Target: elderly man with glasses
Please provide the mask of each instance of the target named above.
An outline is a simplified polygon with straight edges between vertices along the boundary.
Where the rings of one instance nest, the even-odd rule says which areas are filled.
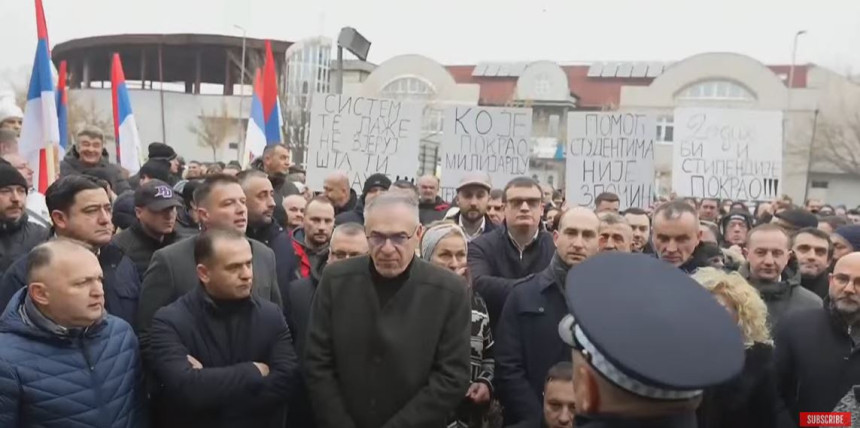
[[[469,290],[465,280],[453,272],[422,260],[414,254],[422,234],[417,200],[410,196],[393,193],[376,197],[365,208],[365,231],[369,247],[369,256],[355,257],[333,263],[325,269],[313,300],[304,356],[305,376],[314,412],[320,428],[405,427],[444,426],[447,419],[465,397],[470,381],[470,303]]]

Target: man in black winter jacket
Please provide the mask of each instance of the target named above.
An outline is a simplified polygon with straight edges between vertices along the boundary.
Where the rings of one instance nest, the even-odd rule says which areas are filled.
[[[29,187],[25,178],[17,169],[8,164],[0,164],[0,248],[0,276],[18,258],[28,253],[32,248],[48,239],[49,235],[48,229],[29,221],[26,210],[27,192]]]
[[[830,267],[832,263],[833,253],[833,246],[827,233],[815,228],[804,228],[792,237],[792,251],[798,269],[801,275],[801,285],[823,299],[828,295]]]
[[[357,204],[350,211],[339,212],[335,204],[335,225],[339,225],[347,223],[353,223],[364,224],[364,209],[376,197],[388,191],[392,184],[390,179],[385,174],[377,173],[371,175],[364,181],[363,192]]]
[[[440,189],[440,183],[439,178],[433,175],[426,175],[419,178],[417,185],[419,193],[419,218],[422,225],[428,225],[436,221],[443,219],[450,205],[443,200],[438,194]]]
[[[114,236],[113,241],[134,263],[142,280],[154,252],[171,244],[180,239],[175,230],[177,209],[183,204],[175,195],[171,186],[161,180],[149,180],[140,186],[134,193],[134,200],[136,220],[130,227]]]
[[[364,227],[356,223],[347,223],[335,228],[331,240],[328,252],[319,258],[312,268],[310,277],[293,281],[289,286],[288,292],[284,294],[285,310],[288,324],[292,333],[293,341],[301,365],[310,317],[311,306],[318,285],[322,277],[323,270],[328,264],[343,260],[368,254],[369,249]],[[302,392],[295,396],[295,401],[291,403],[287,426],[298,428],[315,427],[313,413],[303,384]]]
[[[504,196],[506,225],[480,236],[469,243],[468,256],[468,263],[475,290],[484,298],[489,313],[491,326],[494,332],[507,297],[513,287],[523,278],[541,271],[549,265],[555,251],[552,235],[539,229],[542,215],[542,190],[536,181],[527,177],[518,177],[508,183],[504,191]]]
[[[860,253],[854,251],[837,262],[830,278],[829,293],[823,308],[814,309],[793,313],[778,325],[774,337],[775,349],[774,356],[779,385],[783,398],[793,417],[797,418],[800,412],[831,412],[853,385],[860,384],[860,292]]]
[[[325,197],[331,201],[335,211],[336,216],[355,209],[358,202],[358,198],[355,191],[351,187],[349,177],[344,173],[339,171],[330,174],[325,178],[323,186],[323,193]],[[390,179],[387,184],[390,186]]]
[[[698,215],[696,208],[681,200],[675,200],[659,207],[653,214],[652,241],[657,257],[677,267],[686,273],[692,273],[697,269],[708,265],[707,258],[702,254]]]
[[[110,182],[115,193],[118,195],[132,189],[118,165],[110,163],[107,151],[104,146],[104,133],[99,129],[91,126],[87,126],[78,132],[75,137],[75,143],[60,163],[60,177],[76,174],[84,174],[87,170],[95,168],[102,168],[106,170],[111,179]]]
[[[211,229],[195,237],[194,254],[200,284],[173,303],[157,311],[152,322],[149,347],[144,348],[144,357],[159,386],[154,396],[157,426],[168,428],[192,428],[247,427],[280,428],[284,426],[286,403],[296,391],[299,379],[298,366],[289,331],[278,306],[251,293],[253,275],[251,246],[245,236],[235,229]]]
[[[282,298],[284,299],[290,282],[294,279],[298,263],[290,235],[273,218],[275,208],[274,189],[268,177],[262,172],[253,170],[248,170],[239,174],[238,178],[245,194],[248,213],[248,227],[246,233],[248,237],[263,243],[274,251],[276,264],[277,279]]]

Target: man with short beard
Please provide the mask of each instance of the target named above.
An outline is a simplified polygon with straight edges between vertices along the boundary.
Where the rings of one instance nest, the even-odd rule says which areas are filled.
[[[0,254],[0,275],[18,258],[28,253],[32,248],[48,239],[49,230],[35,223],[28,221],[27,204],[28,185],[25,178],[12,166],[5,164],[0,164],[0,244],[4,250]]]
[[[857,351],[860,344],[860,251],[842,257],[836,264],[830,277],[828,300],[824,307],[795,313],[784,320],[775,331],[775,365],[782,396],[792,415],[797,415],[801,412],[831,412],[845,394],[860,382],[860,355]]]
[[[491,186],[485,174],[474,174],[464,177],[457,188],[457,200],[459,211],[448,218],[462,227],[467,237],[470,241],[485,233],[491,232],[497,226],[487,214],[488,205]]]
[[[651,231],[651,220],[646,212],[639,208],[629,208],[624,213],[624,217],[628,222],[633,230],[632,251],[638,253],[653,253],[653,249],[649,242]]]
[[[331,202],[324,197],[316,197],[309,202],[306,207],[303,226],[293,231],[293,248],[298,259],[297,278],[306,278],[310,276],[312,267],[316,265],[320,257],[327,253],[335,221],[334,208]]]
[[[294,278],[294,274],[298,265],[290,234],[281,227],[273,218],[275,208],[274,189],[268,177],[262,172],[255,170],[246,170],[239,174],[238,178],[245,194],[248,213],[248,227],[246,233],[247,237],[263,243],[271,249],[275,255],[278,284],[283,299],[286,295],[290,283]]]
[[[569,350],[557,333],[557,326],[568,312],[565,300],[565,281],[569,270],[598,252],[598,237],[599,219],[591,210],[581,207],[575,207],[562,214],[558,229],[553,235],[556,250],[548,267],[541,272],[514,286],[506,302],[497,328],[496,343],[496,363],[495,382],[505,413],[505,424],[528,424],[524,426],[539,426],[542,416],[542,397],[546,375],[553,365],[569,359]]]
[[[801,286],[813,292],[823,299],[827,296],[829,285],[829,268],[832,262],[833,246],[827,233],[816,228],[806,228],[801,230],[793,237],[792,248],[801,276]]]

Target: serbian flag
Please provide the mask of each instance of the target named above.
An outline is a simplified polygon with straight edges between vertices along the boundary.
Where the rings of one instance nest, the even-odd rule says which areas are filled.
[[[267,145],[281,144],[283,140],[281,134],[283,119],[280,109],[274,59],[270,41],[266,40],[265,44],[266,50],[266,57],[262,73],[258,70],[255,74],[254,91],[252,98],[251,110],[245,142],[246,155],[242,158],[247,161],[260,156]]]
[[[34,171],[34,187],[43,194],[56,177],[58,163],[58,155],[56,151],[60,141],[56,95],[53,79],[46,22],[41,0],[35,0],[38,38],[36,53],[27,96],[27,100],[19,144],[20,152]]]
[[[128,89],[126,83],[119,54],[114,52],[111,73],[112,98],[117,164],[128,170],[130,174],[136,174],[140,168],[140,139],[134,116],[132,112]]]
[[[67,63],[64,59],[60,65],[57,89],[57,111],[59,130],[59,158],[63,157],[68,148],[68,105],[67,82]]]

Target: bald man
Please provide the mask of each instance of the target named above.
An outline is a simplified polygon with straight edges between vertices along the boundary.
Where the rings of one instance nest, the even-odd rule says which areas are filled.
[[[553,233],[556,251],[550,264],[545,270],[526,279],[512,290],[503,309],[497,330],[496,345],[496,379],[497,391],[505,412],[505,424],[522,424],[526,426],[539,426],[543,412],[542,397],[546,375],[552,366],[559,362],[569,360],[570,352],[557,333],[559,323],[568,312],[564,292],[566,275],[569,269],[596,254],[599,249],[598,232],[600,221],[594,212],[584,207],[575,207],[565,212],[560,219],[558,230]]]
[[[333,204],[335,211],[335,216],[343,212],[352,211],[355,207],[358,199],[355,191],[351,189],[349,178],[346,173],[338,171],[330,174],[325,178],[323,193]]]
[[[305,209],[308,201],[301,195],[291,195],[283,199],[283,207],[287,216],[285,225],[285,229],[291,231],[303,225],[304,215]]]
[[[801,412],[828,412],[833,410],[845,394],[851,392],[854,385],[860,384],[860,355],[857,351],[860,340],[860,252],[853,252],[838,260],[835,265],[829,281],[829,301],[821,308],[795,312],[782,320],[777,326],[774,336],[775,347],[775,361],[779,386],[790,413],[795,417]]]
[[[450,207],[439,195],[440,185],[439,178],[433,175],[426,175],[419,178],[417,185],[419,193],[419,216],[421,224],[428,225],[433,222],[443,219],[445,214]]]
[[[0,427],[70,426],[104,426],[143,427],[145,419],[145,400],[137,338],[128,323],[105,312],[105,300],[100,263],[92,251],[73,241],[59,239],[36,246],[28,255],[27,275],[28,285],[17,292],[10,303],[11,307],[0,320]]]

